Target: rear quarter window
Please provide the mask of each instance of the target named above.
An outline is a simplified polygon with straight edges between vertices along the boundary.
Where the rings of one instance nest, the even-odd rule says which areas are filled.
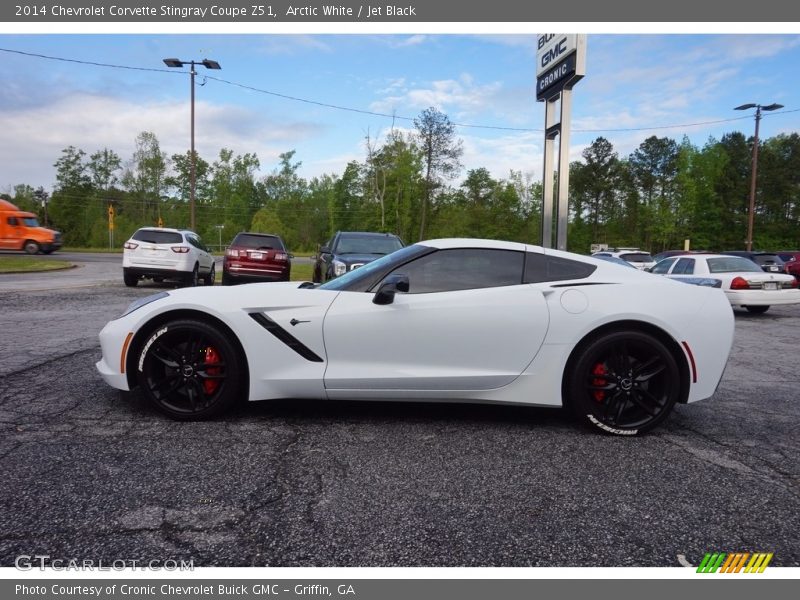
[[[523,283],[536,283],[552,281],[560,281],[587,278],[598,268],[590,264],[554,256],[548,256],[543,254],[528,252],[526,256]]]

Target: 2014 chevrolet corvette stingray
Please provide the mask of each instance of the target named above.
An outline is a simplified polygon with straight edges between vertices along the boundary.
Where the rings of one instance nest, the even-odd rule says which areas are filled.
[[[157,409],[176,419],[193,420],[216,416],[241,398],[260,400],[287,398],[501,403],[567,407],[584,422],[611,434],[631,435],[651,429],[666,419],[676,403],[688,403],[713,396],[730,353],[734,327],[731,307],[719,289],[688,285],[584,256],[519,243],[473,239],[441,239],[410,245],[324,284],[288,282],[166,291],[135,301],[122,316],[108,323],[100,334],[103,357],[96,365],[106,382],[122,391],[138,387]]]

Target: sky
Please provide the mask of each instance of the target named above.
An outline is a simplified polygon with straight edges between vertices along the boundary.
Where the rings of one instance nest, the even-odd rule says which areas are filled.
[[[381,142],[391,129],[413,130],[413,118],[430,105],[448,114],[464,144],[463,170],[484,167],[499,179],[513,170],[541,177],[544,106],[534,100],[536,35],[396,34],[259,35],[212,34],[95,34],[0,35],[1,49],[67,59],[56,60],[0,51],[0,192],[10,193],[20,182],[53,190],[56,161],[70,144],[89,154],[108,146],[126,162],[132,158],[136,136],[144,130],[154,132],[167,155],[188,151],[190,135],[189,76],[185,69],[167,69],[162,58],[213,59],[221,64],[220,72],[198,67],[196,94],[196,147],[200,156],[213,163],[222,147],[259,156],[261,177],[277,168],[280,154],[293,149],[303,177],[342,173],[348,161],[366,158],[365,139]],[[800,35],[733,35],[588,34],[586,77],[574,87],[571,154],[574,159],[597,136],[607,137],[623,157],[650,135],[686,137],[699,146],[730,131],[754,132],[753,113],[732,110],[743,103],[784,104],[782,111],[764,115],[761,137],[800,131]],[[97,62],[149,70],[104,67],[68,61]]]

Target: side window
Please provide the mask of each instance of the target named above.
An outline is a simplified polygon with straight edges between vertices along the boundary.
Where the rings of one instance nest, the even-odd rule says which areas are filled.
[[[192,235],[187,235],[186,238],[189,243],[196,248],[201,249],[202,249],[202,245],[197,237],[196,237]]]
[[[522,277],[524,256],[522,252],[491,249],[445,249],[426,255],[396,269],[391,273],[401,273],[409,276],[410,294],[441,292],[496,287],[522,284]]]
[[[668,258],[660,261],[652,268],[651,272],[655,274],[665,274],[669,271],[670,267],[674,264],[676,259],[672,258]]]
[[[694,259],[686,258],[680,258],[677,262],[674,269],[673,268],[672,274],[693,274],[694,270]]]
[[[535,283],[588,278],[596,270],[596,266],[590,264],[564,258],[530,252],[526,254],[525,270],[523,279],[524,283]]]
[[[17,226],[18,224],[16,217],[9,217],[7,220],[8,225],[13,226]]]

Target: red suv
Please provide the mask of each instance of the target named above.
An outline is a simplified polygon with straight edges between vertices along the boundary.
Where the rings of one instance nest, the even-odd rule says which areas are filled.
[[[786,272],[794,276],[800,282],[800,251],[794,250],[796,251],[779,251],[775,253],[784,261]]]
[[[292,255],[288,253],[281,238],[277,235],[247,232],[241,232],[235,237],[225,253],[223,265],[222,285],[231,285],[236,283],[262,281],[289,281]]]

